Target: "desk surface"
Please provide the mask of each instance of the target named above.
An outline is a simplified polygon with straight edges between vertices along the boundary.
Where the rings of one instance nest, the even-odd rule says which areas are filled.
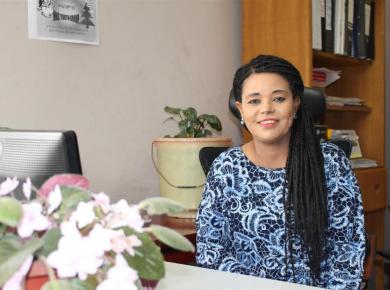
[[[319,288],[267,279],[244,275],[213,270],[198,267],[166,262],[166,276],[158,284],[156,290],[213,290],[222,289],[227,290],[231,289],[244,290],[258,290],[262,289],[267,290],[298,290],[321,289]]]

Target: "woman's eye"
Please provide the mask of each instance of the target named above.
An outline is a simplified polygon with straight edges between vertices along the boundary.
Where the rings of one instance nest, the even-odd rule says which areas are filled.
[[[260,103],[260,99],[252,99],[247,103],[250,104],[259,104]]]
[[[280,103],[284,102],[286,99],[284,96],[277,96],[279,97],[275,97],[274,100],[275,102]]]

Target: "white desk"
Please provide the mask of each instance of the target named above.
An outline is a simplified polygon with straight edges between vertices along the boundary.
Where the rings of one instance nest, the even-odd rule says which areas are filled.
[[[214,290],[219,289],[260,290],[298,290],[321,289],[319,288],[306,286],[298,284],[290,283],[267,279],[244,275],[213,270],[198,267],[166,262],[166,276],[158,284],[156,290]]]

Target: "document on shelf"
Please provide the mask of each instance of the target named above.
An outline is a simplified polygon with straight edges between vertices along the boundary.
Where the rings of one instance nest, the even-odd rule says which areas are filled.
[[[336,71],[323,67],[320,68],[313,68],[312,75],[312,84],[315,88],[316,87],[324,88],[331,84],[340,78],[341,71]]]
[[[350,162],[353,169],[360,168],[366,168],[377,167],[378,165],[377,161],[371,159],[363,158],[358,158],[356,159],[351,159]]]

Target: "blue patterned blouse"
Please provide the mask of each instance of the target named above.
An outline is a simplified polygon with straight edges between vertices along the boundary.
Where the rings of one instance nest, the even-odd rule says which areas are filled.
[[[283,201],[283,184],[285,176],[285,169],[269,169],[258,166],[249,161],[240,147],[233,147],[223,153],[215,160],[209,173],[196,221],[197,237],[197,264],[203,267],[285,281],[294,282],[291,264],[286,269],[286,256],[285,219]],[[362,276],[365,251],[365,235],[363,210],[360,190],[348,160],[343,151],[333,144],[321,143],[324,158],[325,174],[328,197],[329,228],[327,234],[327,260],[322,262],[321,282],[317,286],[332,289],[358,289]],[[296,236],[293,241],[295,282],[308,285],[313,285],[310,275],[307,255]]]

